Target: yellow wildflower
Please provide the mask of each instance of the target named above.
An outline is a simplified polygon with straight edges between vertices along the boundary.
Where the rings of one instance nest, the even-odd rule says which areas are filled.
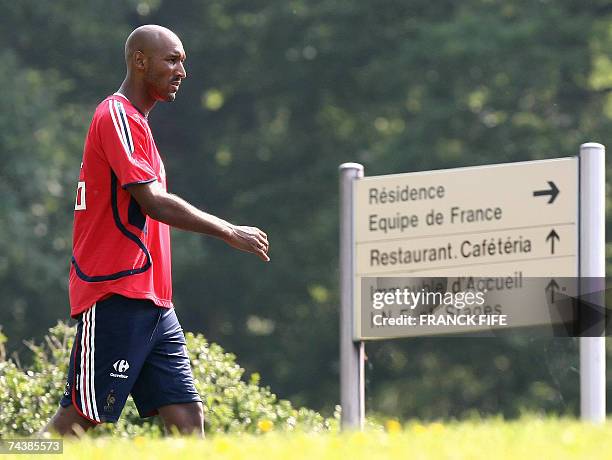
[[[139,448],[139,449],[144,447],[146,444],[146,438],[143,436],[136,436],[133,440],[134,445]]]
[[[263,432],[268,432],[272,430],[274,425],[273,422],[267,419],[263,419],[258,421],[257,425],[259,429]]]
[[[402,431],[402,426],[398,420],[394,419],[388,419],[385,424],[386,430],[390,433],[398,433]]]

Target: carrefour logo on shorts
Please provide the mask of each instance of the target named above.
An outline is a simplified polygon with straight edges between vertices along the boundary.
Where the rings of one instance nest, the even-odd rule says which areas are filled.
[[[125,360],[117,360],[113,365],[113,367],[116,371],[121,373],[126,372],[129,368],[129,363]]]

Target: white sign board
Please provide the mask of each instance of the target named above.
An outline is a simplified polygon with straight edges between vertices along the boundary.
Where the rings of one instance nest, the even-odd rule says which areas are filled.
[[[373,338],[362,332],[361,277],[459,277],[463,276],[534,277],[578,277],[578,157],[558,159],[370,177],[354,181],[353,197],[354,223],[354,340]],[[424,334],[422,330],[401,333],[397,337]],[[534,317],[531,321],[536,324],[547,319]]]

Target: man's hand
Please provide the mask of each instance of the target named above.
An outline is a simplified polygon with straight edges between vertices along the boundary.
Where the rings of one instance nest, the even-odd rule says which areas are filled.
[[[244,226],[238,226],[232,225],[232,230],[230,234],[226,239],[226,242],[230,245],[238,249],[258,255],[264,261],[270,261],[268,254],[269,248],[269,244],[266,233],[256,227]]]

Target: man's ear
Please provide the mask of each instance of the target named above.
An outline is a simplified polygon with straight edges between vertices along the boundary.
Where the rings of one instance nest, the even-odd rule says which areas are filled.
[[[146,58],[144,54],[140,51],[136,51],[133,56],[134,65],[136,69],[143,70],[144,70],[146,61]]]

